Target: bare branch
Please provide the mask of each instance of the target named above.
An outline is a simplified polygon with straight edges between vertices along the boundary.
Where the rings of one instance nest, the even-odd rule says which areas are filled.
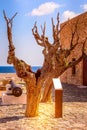
[[[8,23],[8,19],[7,19],[5,11],[3,9],[3,14],[6,21],[6,23]]]
[[[83,43],[82,51],[82,55],[76,60],[73,62],[73,61],[68,64],[67,68],[69,68],[77,64],[82,60],[85,55],[84,49],[85,51],[85,45],[87,40],[87,36]]]
[[[71,29],[72,31],[72,36],[70,44],[70,49],[72,49],[73,45],[74,39],[77,33],[77,40],[76,41],[78,45],[79,37],[77,30],[78,32],[78,25],[79,19],[78,19],[75,24],[74,27],[74,32],[72,27]]]
[[[17,14],[17,11],[10,20],[8,17],[7,19],[5,11],[3,10],[4,17],[7,22],[7,24],[12,23],[12,21]]]
[[[76,65],[83,59],[83,55],[81,55],[77,60],[70,62],[69,63],[67,67],[68,68],[72,67]]]
[[[59,19],[59,12],[57,15],[57,25],[56,27],[58,30],[60,22]]]
[[[58,33],[59,34],[67,24],[67,22],[64,24],[63,24]]]
[[[45,33],[46,27],[46,23],[44,23],[44,29],[41,24],[42,35],[41,37],[42,39],[44,45],[45,43]]]
[[[14,18],[17,14],[17,11],[11,19],[10,19],[8,24],[11,23]]]
[[[35,30],[36,34],[37,32],[37,28],[36,23],[35,21],[34,27],[32,29],[33,35]]]
[[[54,22],[52,17],[51,21],[52,19],[52,27],[53,37],[55,40],[55,33],[54,35],[55,29],[55,27]]]
[[[87,40],[87,36],[83,43],[82,54],[83,56],[85,53],[85,45]]]
[[[43,34],[43,38],[45,36],[46,24],[45,22],[44,25],[44,29],[41,24],[41,29]]]
[[[14,16],[13,14],[13,17],[11,19],[7,18],[5,11],[3,11],[4,18],[6,22],[7,26],[7,33],[9,44],[9,52],[7,61],[9,64],[13,63],[13,61],[15,57],[15,50],[14,52],[15,48],[12,41],[12,21],[17,14],[16,12]]]
[[[73,45],[72,43],[71,46],[69,50],[70,52],[75,49],[75,48],[79,43],[79,37],[78,35],[76,42],[77,43]]]
[[[61,48],[62,49],[60,41],[60,35],[59,37],[60,33],[59,24],[60,26],[59,19],[59,12],[57,15],[57,23],[58,24],[54,25],[53,17],[52,20],[52,26],[53,36],[54,42],[52,43],[57,45],[56,46],[57,48]]]
[[[45,36],[46,24],[45,22],[44,25],[44,29],[41,25],[42,35],[41,36],[39,35],[38,30],[36,25],[36,21],[33,28],[32,27],[32,32],[37,43],[37,44],[46,48],[46,47],[50,46],[50,44],[47,37]]]
[[[43,42],[42,41],[42,37],[39,35],[38,30],[36,25],[36,21],[33,28],[32,27],[32,32],[36,41],[38,44],[38,45],[43,46],[44,46]]]
[[[71,41],[70,41],[70,49],[68,49],[66,55],[67,58],[71,54],[72,50],[74,50],[79,43],[79,35],[78,36],[77,27],[78,27],[78,19],[77,22],[75,23],[74,32],[72,28],[72,34],[71,35],[73,36],[71,37]],[[76,40],[74,41],[74,38],[76,38]],[[75,42],[75,43],[74,42]]]

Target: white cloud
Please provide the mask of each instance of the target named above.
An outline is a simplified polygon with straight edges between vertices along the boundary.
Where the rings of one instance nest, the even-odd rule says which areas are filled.
[[[62,21],[65,21],[74,17],[78,15],[78,14],[75,13],[75,12],[67,10],[68,11],[63,12],[62,17]]]
[[[82,5],[79,7],[83,7],[81,8],[85,11],[87,11],[87,4]]]
[[[53,12],[54,12],[55,9],[60,7],[60,5],[54,2],[47,2],[45,3],[40,5],[39,7],[32,10],[31,15],[33,16],[37,15],[35,16],[40,16],[49,14]]]

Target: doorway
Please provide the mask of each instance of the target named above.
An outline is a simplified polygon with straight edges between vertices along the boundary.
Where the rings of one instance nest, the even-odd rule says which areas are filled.
[[[87,55],[86,55],[83,60],[83,85],[87,86]]]

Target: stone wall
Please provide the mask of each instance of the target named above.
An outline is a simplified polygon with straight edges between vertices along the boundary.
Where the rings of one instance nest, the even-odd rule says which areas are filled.
[[[74,41],[73,39],[73,44],[75,44],[77,40],[77,34],[79,37],[79,41],[78,39],[79,44],[77,46],[73,51],[69,57],[68,58],[68,63],[70,60],[71,62],[73,58],[76,59],[77,59],[81,56],[82,52],[81,53],[82,49],[82,46],[84,41],[87,36],[87,12],[84,13],[66,22],[61,24],[61,28],[64,24],[66,24],[62,30],[60,36],[61,43],[63,48],[67,49],[70,48],[71,39],[72,37],[72,33],[75,29],[76,24],[77,22],[77,32],[75,34]],[[76,66],[76,72],[73,76],[72,72],[72,68],[69,69],[65,72],[64,73],[60,78],[62,82],[68,83],[71,84],[82,85],[83,83],[83,61],[82,61],[77,65]],[[87,42],[86,40],[86,44],[85,51],[87,55]]]

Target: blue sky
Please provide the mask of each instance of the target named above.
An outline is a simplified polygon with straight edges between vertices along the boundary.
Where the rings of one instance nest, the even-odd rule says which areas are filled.
[[[34,65],[42,65],[43,61],[42,48],[39,46],[37,44],[32,34],[32,29],[35,22],[36,20],[39,32],[41,35],[41,25],[43,25],[45,21],[46,23],[46,34],[50,41],[52,36],[51,25],[51,19],[53,16],[55,23],[56,21],[56,16],[59,11],[60,15],[60,20],[61,22],[65,21],[69,18],[72,18],[78,15],[87,11],[87,0],[71,0],[73,1],[67,0],[44,0],[8,0],[8,2],[5,0],[0,0],[0,66],[4,65],[8,65],[7,63],[8,47],[8,43],[6,29],[6,24],[3,15],[3,11],[4,9],[6,13],[9,18],[10,18],[17,12],[18,12],[17,16],[14,18],[13,25],[13,31],[12,29],[13,37],[13,42],[16,48],[16,56],[23,60],[29,64],[33,66]]]

